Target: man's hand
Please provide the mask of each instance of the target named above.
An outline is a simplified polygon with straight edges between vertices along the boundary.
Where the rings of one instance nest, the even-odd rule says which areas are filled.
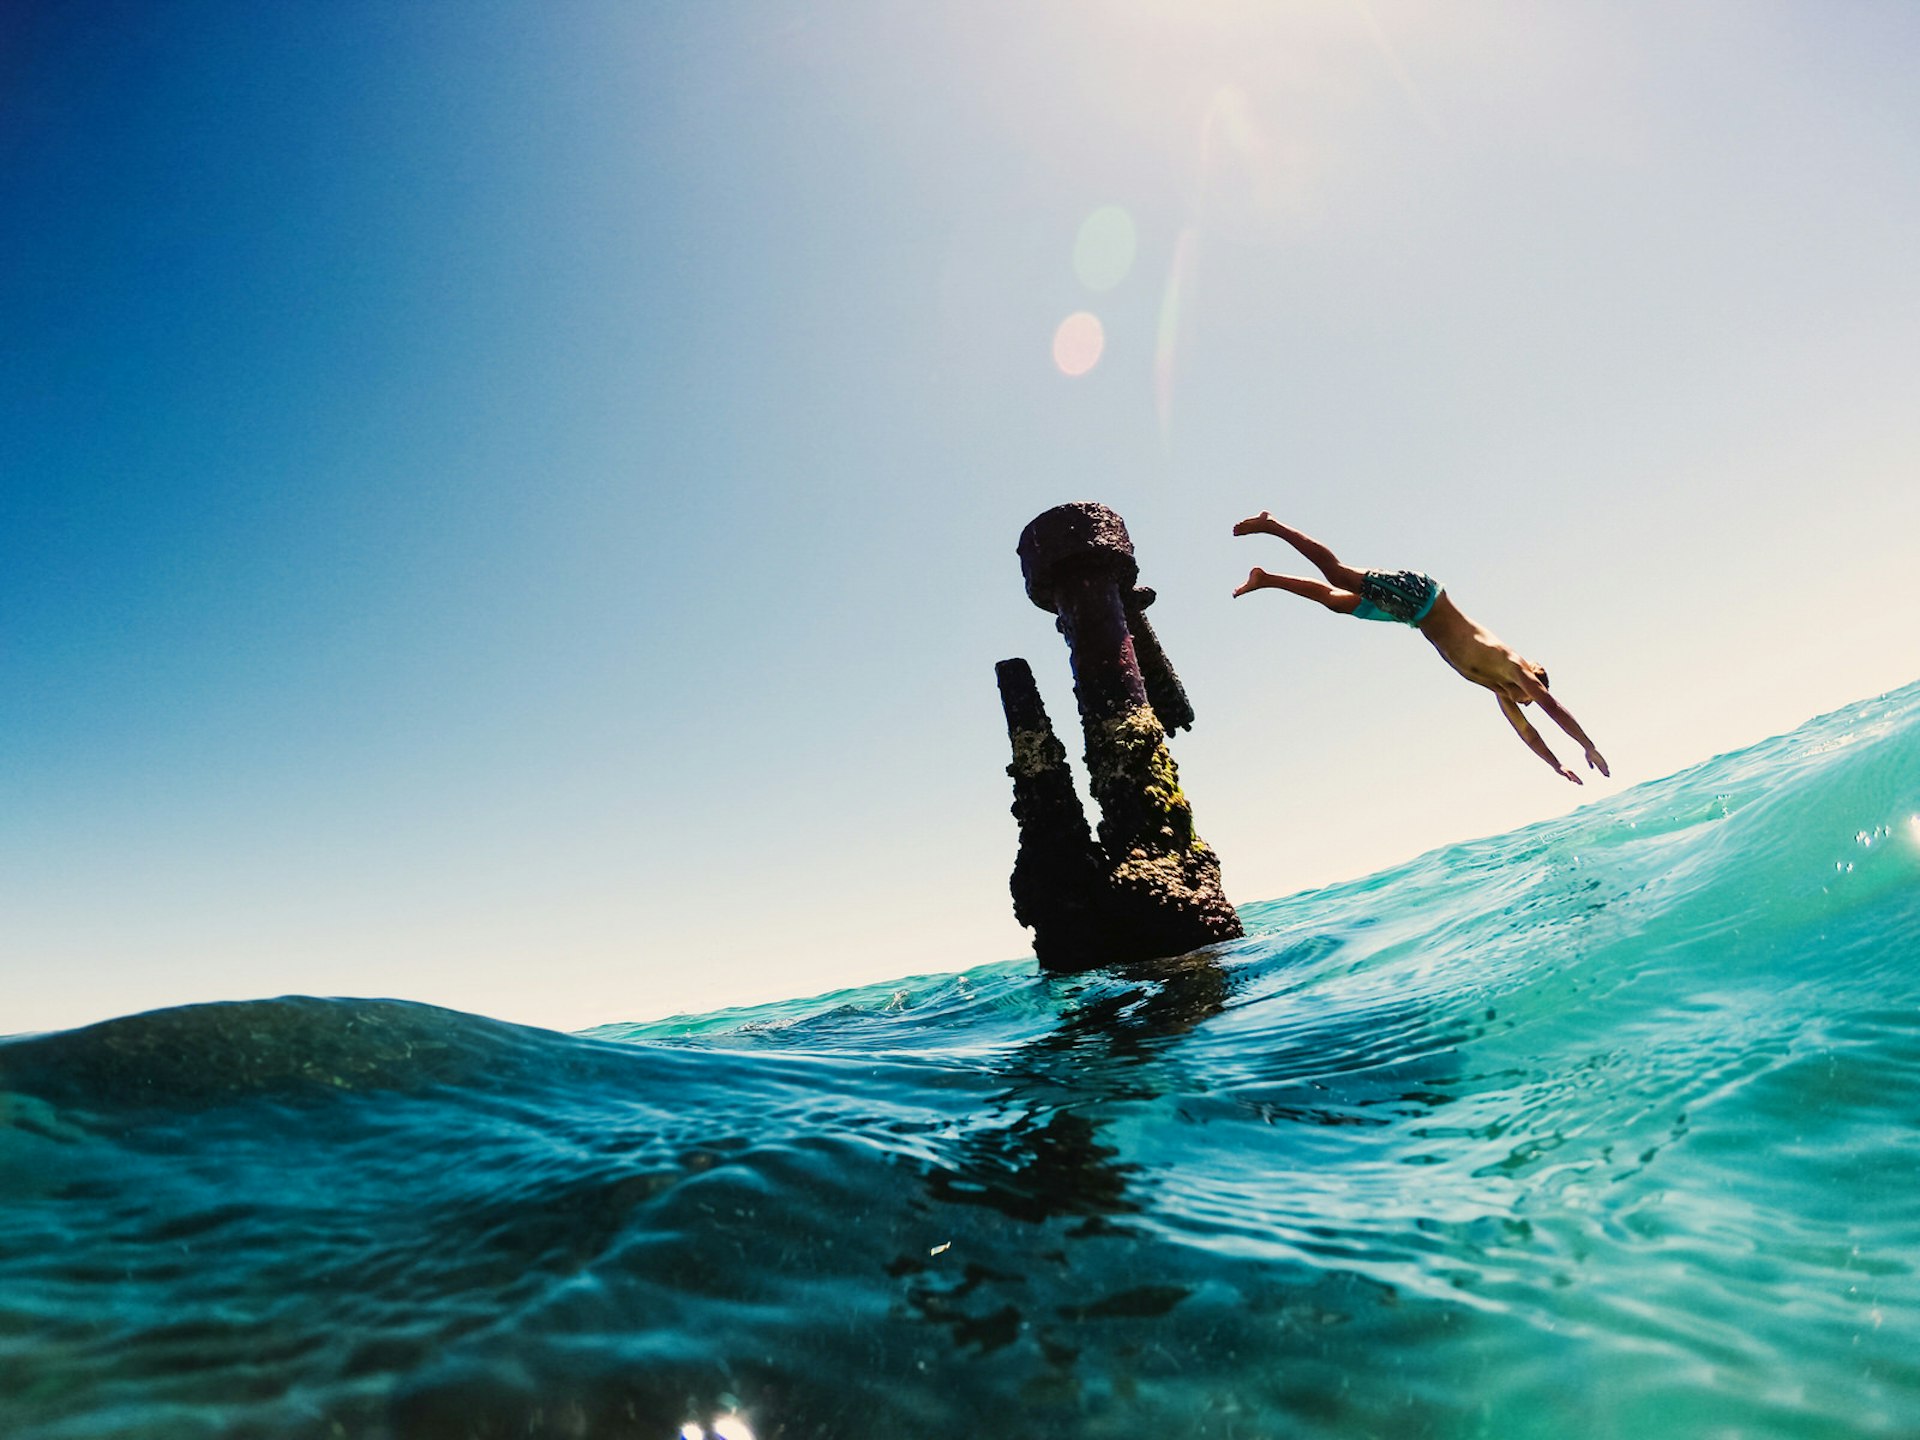
[[[1595,749],[1589,746],[1585,753],[1585,759],[1590,768],[1597,770],[1604,777],[1610,777],[1610,770],[1603,756]]]
[[[1571,769],[1564,766],[1555,765],[1556,772],[1576,785],[1583,785],[1583,778]]]

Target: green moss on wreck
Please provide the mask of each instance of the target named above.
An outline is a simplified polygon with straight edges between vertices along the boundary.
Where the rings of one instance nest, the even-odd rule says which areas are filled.
[[[1102,722],[1088,756],[1090,780],[1107,822],[1102,826],[1103,838],[1125,839],[1129,850],[1137,840],[1185,849],[1195,843],[1191,807],[1180,786],[1177,767],[1165,743],[1165,734],[1151,706],[1140,706],[1121,716]]]

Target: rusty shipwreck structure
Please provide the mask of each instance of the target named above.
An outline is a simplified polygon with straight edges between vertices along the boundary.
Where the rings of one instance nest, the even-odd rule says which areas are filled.
[[[1011,879],[1015,917],[1034,932],[1035,957],[1045,968],[1071,970],[1176,955],[1244,933],[1221,888],[1219,859],[1194,832],[1192,814],[1166,743],[1167,730],[1192,726],[1192,708],[1144,613],[1155,592],[1137,585],[1138,565],[1120,515],[1097,503],[1055,506],[1034,519],[1019,536],[1018,551],[1029,598],[1053,615],[1069,649],[1090,785],[1101,814],[1097,837],[1090,829],[1068,769],[1066,750],[1054,733],[1025,659],[1001,661],[995,668],[1012,749],[1013,813],[1019,825],[1019,848]]]

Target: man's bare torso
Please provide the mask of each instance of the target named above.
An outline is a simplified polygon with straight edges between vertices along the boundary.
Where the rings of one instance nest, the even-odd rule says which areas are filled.
[[[1452,668],[1465,678],[1519,703],[1527,703],[1531,698],[1519,679],[1524,674],[1543,685],[1543,673],[1455,606],[1450,597],[1443,591],[1418,627]]]

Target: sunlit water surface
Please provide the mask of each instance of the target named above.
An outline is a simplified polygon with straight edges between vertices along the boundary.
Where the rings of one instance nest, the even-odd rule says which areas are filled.
[[[305,999],[190,1007],[0,1044],[0,1434],[10,1437],[822,1436],[1417,1437],[1906,1436],[1920,1429],[1920,685],[1536,827],[1442,850],[1365,880],[1245,908],[1249,939],[1142,971],[1050,979],[1017,962],[744,1011],[564,1036],[398,1002]]]

